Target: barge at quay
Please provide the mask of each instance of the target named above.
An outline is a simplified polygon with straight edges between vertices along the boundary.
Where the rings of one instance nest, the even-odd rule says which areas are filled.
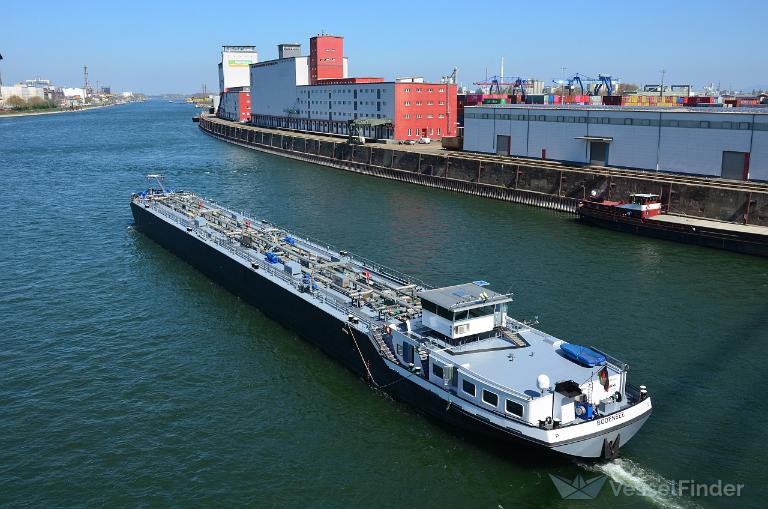
[[[630,201],[588,200],[580,201],[577,208],[579,219],[583,222],[615,230],[633,233],[656,238],[681,242],[760,256],[768,256],[768,227],[730,223],[722,221],[664,213],[659,194],[630,194]]]
[[[159,186],[131,195],[131,209],[137,229],[311,343],[380,390],[456,428],[504,442],[527,446],[575,457],[613,459],[649,418],[653,407],[646,387],[628,384],[628,365],[598,350],[560,340],[506,314],[513,295],[492,291],[484,280],[438,288],[345,251],[338,250],[275,225],[226,208],[191,192],[165,190],[160,176],[153,175]]]

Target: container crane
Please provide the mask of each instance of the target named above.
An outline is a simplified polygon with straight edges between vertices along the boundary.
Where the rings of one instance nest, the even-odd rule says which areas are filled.
[[[457,73],[458,69],[457,68],[453,68],[452,74],[445,76],[444,75],[441,79],[441,83],[446,84],[456,84]]]
[[[597,78],[590,77],[579,73],[577,73],[563,83],[559,80],[553,80],[554,83],[566,85],[572,90],[574,85],[577,83],[581,91],[580,95],[599,95],[604,86],[607,95],[613,95],[614,89],[613,85],[614,79],[609,75],[604,75],[600,74]],[[589,94],[589,84],[594,84],[593,93]],[[586,89],[584,85],[585,81],[588,84]]]
[[[488,94],[501,94],[501,87],[512,87],[512,91],[519,90],[522,96],[526,97],[526,85],[531,85],[528,81],[518,77],[513,78],[500,76],[494,76],[483,81],[473,83],[478,86],[489,87]]]
[[[606,95],[613,95],[614,89],[613,85],[613,81],[614,81],[610,75],[604,75],[600,74],[597,79],[601,82],[595,86],[595,95],[599,95],[599,92],[604,85],[606,90]]]

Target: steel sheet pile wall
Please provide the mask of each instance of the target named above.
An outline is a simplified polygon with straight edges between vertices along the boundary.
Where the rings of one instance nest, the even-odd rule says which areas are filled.
[[[219,119],[203,117],[198,126],[205,132],[217,138],[253,149],[353,172],[470,194],[573,213],[578,201],[592,194],[599,198],[624,199],[631,193],[659,193],[670,212],[694,216],[768,226],[768,186],[745,183],[751,187],[712,183],[702,179],[696,181],[666,174],[654,176],[649,174],[632,175],[628,172],[572,167],[552,162],[544,163],[455,153],[427,154],[382,145],[352,146],[342,141],[323,140],[297,133],[278,133],[259,128],[241,126]]]

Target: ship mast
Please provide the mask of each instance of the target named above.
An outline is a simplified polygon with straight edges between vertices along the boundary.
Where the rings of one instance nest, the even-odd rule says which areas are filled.
[[[150,174],[145,177],[149,181],[155,180],[163,193],[167,193],[163,185],[164,175],[160,174]]]

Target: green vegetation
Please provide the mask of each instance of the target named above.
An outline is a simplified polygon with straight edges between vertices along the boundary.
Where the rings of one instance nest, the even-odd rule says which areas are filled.
[[[636,84],[630,83],[622,83],[617,86],[617,90],[619,95],[632,93],[636,93],[640,90],[640,86]]]
[[[41,111],[59,109],[58,105],[51,101],[47,101],[39,97],[33,97],[26,101],[20,97],[15,95],[5,99],[5,107],[9,109],[13,112],[20,112]]]

